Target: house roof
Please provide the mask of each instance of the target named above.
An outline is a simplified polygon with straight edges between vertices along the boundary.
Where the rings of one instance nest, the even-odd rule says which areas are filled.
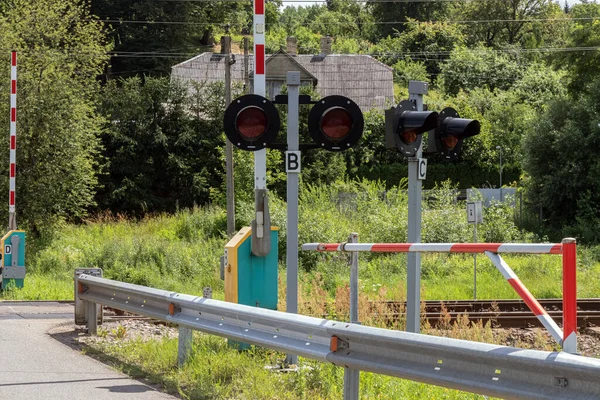
[[[336,95],[342,95],[348,97],[357,103],[364,112],[372,108],[384,109],[392,105],[394,101],[392,68],[367,55],[343,55],[339,54],[325,55],[301,55],[293,56],[283,53],[277,53],[268,57],[266,65],[266,79],[269,80],[269,68],[270,60],[276,57],[287,57],[297,62],[307,74],[314,76],[318,81],[316,89],[321,96]],[[214,53],[203,53],[195,57],[172,67],[172,77],[184,81],[190,81],[210,83],[224,81],[224,56]],[[232,65],[231,76],[232,82],[244,82],[244,55],[235,55],[236,62]],[[253,72],[254,60],[251,55],[248,59],[248,67],[250,78]]]

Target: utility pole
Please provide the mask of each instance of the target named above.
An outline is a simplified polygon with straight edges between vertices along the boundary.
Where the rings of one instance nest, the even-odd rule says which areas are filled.
[[[227,234],[230,238],[234,234],[235,228],[235,209],[234,186],[234,172],[233,149],[232,143],[228,140],[226,140],[226,191],[227,213]],[[231,38],[229,35],[229,27],[226,25],[226,36],[221,37],[221,51],[225,56],[225,107],[228,107],[231,102],[231,65],[235,63],[235,59],[231,55]]]

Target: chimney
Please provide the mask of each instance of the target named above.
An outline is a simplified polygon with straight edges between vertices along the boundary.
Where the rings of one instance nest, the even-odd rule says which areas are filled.
[[[293,56],[297,56],[297,38],[295,37],[287,37],[286,42],[286,50],[289,55]]]
[[[321,54],[327,55],[332,54],[332,48],[331,50],[333,39],[333,38],[329,36],[325,36],[320,39]]]

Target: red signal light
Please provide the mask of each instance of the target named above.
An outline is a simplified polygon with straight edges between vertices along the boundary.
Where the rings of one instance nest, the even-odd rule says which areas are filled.
[[[268,118],[264,111],[257,107],[250,106],[240,111],[236,119],[236,128],[243,137],[250,139],[256,139],[265,133],[268,125]]]
[[[451,161],[457,159],[462,150],[463,140],[466,138],[478,135],[481,129],[479,121],[475,120],[461,118],[456,110],[448,106],[439,113],[438,122],[438,126],[434,134],[430,134],[427,149],[427,153],[432,154],[439,154],[444,160]]]
[[[455,148],[458,143],[459,139],[457,137],[453,136],[446,136],[441,139],[441,140],[443,144],[447,149],[451,150]]]
[[[313,141],[322,148],[332,151],[343,151],[349,149],[361,139],[364,127],[364,118],[359,106],[353,101],[347,97],[336,95],[331,95],[323,98],[316,102],[309,114],[308,123],[308,128]]]
[[[415,103],[410,100],[403,100],[397,106],[385,111],[386,131],[386,147],[399,150],[404,157],[412,157],[416,155],[421,145],[423,132],[424,133],[436,128],[438,113],[429,111],[418,111]]]
[[[325,112],[321,119],[321,125],[320,123],[321,130],[328,138],[334,141],[342,139],[348,135],[352,128],[353,124],[352,116],[345,109],[338,107],[333,107]]]
[[[403,142],[407,144],[412,144],[417,140],[418,136],[417,132],[414,130],[409,130],[411,131],[406,131],[401,134],[400,137]]]
[[[280,129],[280,119],[279,114],[273,103],[264,97],[253,94],[249,94],[240,97],[234,100],[227,108],[224,115],[223,122],[224,131],[229,141],[240,149],[251,151],[255,151],[263,149],[274,142]]]

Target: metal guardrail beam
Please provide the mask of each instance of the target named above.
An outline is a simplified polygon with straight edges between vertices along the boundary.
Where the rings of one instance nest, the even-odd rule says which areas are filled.
[[[93,303],[99,303],[138,314],[178,324],[184,327],[325,362],[330,362],[336,365],[418,381],[436,385],[510,399],[565,399],[590,400],[600,398],[600,359],[588,358],[565,353],[527,350],[488,344],[388,330],[262,309],[161,290],[80,274],[77,284],[80,299]]]

